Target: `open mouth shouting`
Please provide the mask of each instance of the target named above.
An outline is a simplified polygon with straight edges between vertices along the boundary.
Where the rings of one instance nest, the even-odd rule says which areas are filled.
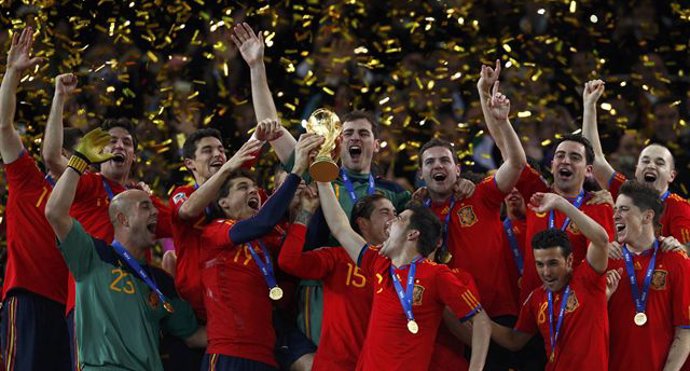
[[[260,206],[260,201],[258,197],[256,196],[251,196],[248,200],[247,204],[249,208],[250,208],[253,210],[258,211]]]
[[[362,147],[359,145],[351,145],[348,149],[349,154],[352,160],[359,160],[362,154]]]
[[[432,173],[432,180],[438,183],[443,183],[447,178],[448,177],[446,173],[444,172],[435,172],[437,173]]]
[[[117,152],[112,154],[114,155],[113,156],[111,160],[112,161],[118,164],[123,164],[125,161],[125,156],[123,153]]]
[[[559,178],[566,181],[571,180],[573,177],[573,173],[569,168],[565,167],[561,167],[558,171],[557,173]]]
[[[155,235],[156,231],[157,223],[157,219],[150,219],[146,225],[146,227],[147,229],[150,233]]]
[[[643,174],[643,178],[646,183],[653,183],[658,179],[658,175],[653,171],[645,171]]]
[[[209,165],[210,168],[216,171],[220,169],[224,163],[219,159],[211,162]]]

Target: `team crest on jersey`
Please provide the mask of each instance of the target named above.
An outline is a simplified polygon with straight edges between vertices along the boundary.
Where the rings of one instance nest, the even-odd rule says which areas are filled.
[[[566,306],[566,313],[571,313],[575,311],[579,306],[579,302],[576,295],[575,291],[572,291],[568,298]]]
[[[656,290],[664,290],[666,287],[666,279],[668,272],[664,270],[655,270],[653,273],[651,281],[651,288],[655,289]]]
[[[473,207],[470,205],[462,207],[457,213],[462,227],[470,227],[479,221],[476,215],[473,210]]]
[[[422,305],[423,298],[423,294],[425,290],[423,286],[415,284],[414,286],[413,293],[413,305]]]
[[[571,221],[568,226],[567,229],[570,233],[575,234],[580,234],[580,230],[578,226],[573,222]]]
[[[177,205],[187,200],[187,197],[185,193],[184,192],[180,192],[173,196],[173,201],[175,205]]]
[[[148,301],[151,308],[155,309],[158,307],[159,303],[159,298],[154,291],[150,291]]]

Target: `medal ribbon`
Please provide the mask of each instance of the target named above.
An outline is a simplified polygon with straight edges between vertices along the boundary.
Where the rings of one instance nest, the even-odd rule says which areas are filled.
[[[649,288],[655,264],[656,257],[659,247],[656,239],[653,246],[654,251],[646,271],[641,292],[638,287],[634,269],[632,254],[628,249],[626,245],[623,246],[622,251],[624,256],[626,271],[630,280],[633,298],[637,313],[643,313],[645,312],[648,296]]]
[[[101,175],[104,188],[108,196],[108,200],[110,201],[114,198],[114,194],[109,184],[106,180],[104,176]]]
[[[403,290],[401,283],[396,274],[395,269],[391,263],[390,272],[397,295],[405,313],[408,322],[414,320],[414,316],[412,308],[414,284],[414,282],[416,271],[416,264],[423,259],[421,256],[417,256],[410,264],[408,273],[406,290]]]
[[[665,204],[666,199],[670,196],[670,192],[668,189],[665,193],[660,196],[660,198],[663,204],[664,202]]]
[[[439,255],[442,256],[448,249],[448,243],[449,225],[451,218],[452,212],[454,208],[456,201],[454,195],[450,198],[449,210],[444,219],[443,234],[443,239]],[[430,208],[432,203],[431,199],[427,198],[424,202],[424,207]]]
[[[571,293],[569,284],[564,291],[559,312],[558,317],[557,323],[555,329],[553,323],[554,308],[553,297],[553,291],[547,290],[548,299],[549,317],[550,343],[551,345],[551,352],[552,358],[555,352],[557,341],[563,322],[565,311],[567,304],[568,298]]]
[[[341,168],[340,173],[341,177],[346,188],[353,203],[357,202],[358,198],[355,192],[353,184],[347,173],[345,169]],[[367,195],[371,195],[375,193],[375,181],[373,176],[370,172],[369,177]]]
[[[581,190],[579,194],[576,198],[574,202],[571,203],[575,206],[578,210],[580,208],[583,202],[585,194],[585,190]],[[550,210],[548,224],[550,229],[555,229],[555,214],[554,210]],[[566,217],[560,229],[563,231],[567,228],[570,222],[570,217]]]
[[[157,286],[157,285],[149,275],[137,261],[124,247],[119,241],[115,240],[110,244],[114,250],[124,261],[136,274],[141,280],[143,280],[150,289],[155,292],[161,302],[165,307],[165,303],[169,303],[169,301],[166,297]]]
[[[513,258],[520,275],[523,276],[524,267],[524,263],[517,239],[514,233],[513,228],[512,221],[507,216],[504,220],[503,225],[505,231],[508,238],[509,244],[513,254]]]
[[[253,259],[256,263],[262,273],[267,284],[270,290],[271,289],[278,286],[277,284],[270,254],[268,250],[261,240],[258,240],[258,243],[263,253],[265,258],[263,259],[257,254],[251,242],[247,243],[251,255]]]

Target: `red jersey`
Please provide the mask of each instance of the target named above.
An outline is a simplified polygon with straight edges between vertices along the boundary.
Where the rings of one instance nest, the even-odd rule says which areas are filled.
[[[608,270],[622,268],[623,273],[618,287],[609,300],[610,327],[611,335],[609,369],[613,371],[620,370],[662,370],[664,366],[675,331],[675,327],[690,328],[690,261],[684,252],[664,252],[659,249],[649,289],[645,313],[649,319],[644,326],[636,326],[633,320],[636,310],[632,295],[632,288],[625,267],[624,260],[609,260]],[[638,287],[641,288],[647,268],[654,251],[650,249],[639,255],[633,253],[633,263]],[[644,340],[644,347],[640,346],[640,340]]]
[[[508,268],[508,272],[511,279],[511,290],[516,301],[517,306],[521,307],[523,302],[519,302],[520,294],[520,289],[522,278],[515,256],[511,242],[505,229],[505,223],[503,236],[505,240],[504,246],[508,252],[507,262],[505,263]],[[522,266],[524,272],[525,243],[526,223],[526,219],[511,219],[512,232],[516,242],[519,255],[522,260]]]
[[[500,218],[500,211],[505,194],[499,190],[493,176],[487,178],[476,187],[474,194],[470,197],[456,202],[453,208],[448,231],[448,248],[453,257],[447,265],[451,268],[459,268],[470,273],[477,285],[482,301],[482,306],[490,317],[506,315],[517,315],[518,311],[516,304],[517,300],[510,288],[512,283],[506,263],[510,257],[505,248],[503,234],[503,227]],[[449,211],[450,199],[443,204],[432,204],[431,208],[443,224]]]
[[[208,354],[219,354],[262,362],[277,367],[274,355],[276,337],[272,319],[273,302],[269,297],[269,289],[263,275],[248,249],[250,244],[236,245],[230,238],[229,231],[237,221],[224,219],[216,219],[204,227],[202,250],[202,281],[205,288],[204,302],[207,313]],[[280,246],[281,233],[273,233],[262,239],[274,259]],[[251,246],[261,259],[266,259],[258,242],[254,241]],[[286,300],[285,294],[282,300]]]
[[[690,243],[690,203],[680,195],[671,192],[664,202],[664,208],[660,220],[661,225],[660,236],[672,236],[684,244]],[[609,182],[608,188],[615,200],[623,183],[627,180],[624,175],[616,172]]]
[[[567,300],[561,329],[557,337],[553,362],[549,361],[546,365],[546,370],[569,370],[606,371],[608,367],[609,324],[607,310],[606,285],[606,275],[598,273],[585,261],[575,269],[569,283],[570,293]],[[544,339],[547,357],[551,355],[549,312],[547,291],[543,286],[532,291],[521,310],[515,330],[529,334],[534,334],[538,331]],[[564,289],[554,294],[553,321],[554,331],[558,321]]]
[[[8,189],[8,197],[6,207],[7,237],[7,261],[2,296],[3,302],[9,290],[21,288],[63,304],[66,302],[67,290],[66,284],[68,271],[64,260],[56,244],[55,233],[45,217],[45,207],[52,188],[28,152],[24,150],[17,160],[5,165]]]
[[[442,321],[437,335],[429,368],[429,371],[464,371],[469,369],[469,363],[465,356],[465,345],[461,342],[450,331]],[[475,296],[476,300],[481,300],[477,292],[476,284],[470,274],[459,269],[451,269],[456,276]]]
[[[85,231],[94,238],[102,240],[109,244],[114,240],[114,229],[109,216],[109,208],[110,200],[116,195],[125,191],[125,187],[114,181],[108,179],[100,173],[84,173],[80,178],[70,213],[73,218],[80,222]],[[172,237],[171,224],[171,216],[169,207],[155,196],[151,196],[151,200],[159,212],[156,233],[158,238]],[[70,312],[75,306],[75,285],[73,275],[69,273],[68,293],[66,313]]]
[[[196,189],[192,186],[186,185],[175,188],[169,200],[169,204],[172,211],[172,230],[177,260],[176,267],[175,284],[181,298],[189,302],[198,317],[203,320],[207,319],[204,305],[204,290],[201,278],[201,263],[202,235],[203,229],[206,224],[206,217],[204,213],[188,221],[179,218],[179,210],[183,204]]]
[[[435,340],[445,307],[447,306],[462,320],[467,320],[481,310],[481,306],[473,293],[457,277],[447,266],[434,263],[425,259],[417,262],[412,307],[415,320],[420,328],[417,334],[413,334],[407,330],[407,319],[394,287],[390,270],[392,266],[391,259],[378,255],[378,247],[368,247],[361,252],[359,266],[372,281],[374,293],[373,305],[364,346],[357,365],[357,370],[388,371],[416,369],[425,370],[429,368]],[[405,290],[409,264],[394,270]]]
[[[372,305],[372,288],[370,283],[342,247],[326,247],[306,252],[302,251],[305,242],[306,226],[299,224],[292,224],[287,237],[280,252],[279,261],[280,268],[287,273],[303,279],[323,281],[324,303],[322,330],[319,346],[314,359],[312,371],[327,370],[354,371],[363,345]]]
[[[537,273],[531,242],[535,234],[547,229],[549,225],[549,213],[536,213],[528,208],[526,219],[526,231],[524,241],[525,248],[524,261],[524,272],[521,280],[520,293],[520,300],[524,301],[531,292],[543,284]],[[607,232],[610,241],[614,240],[613,209],[609,204],[599,204],[587,205],[592,196],[591,193],[586,193],[580,209],[585,214],[602,226]],[[517,186],[525,200],[529,200],[534,193],[541,192],[552,192],[537,172],[528,166],[523,172]],[[585,258],[587,249],[590,241],[583,235],[575,223],[570,221],[565,229],[571,242],[573,255],[573,267],[576,268]],[[556,228],[561,228],[566,220],[566,215],[558,211],[554,211],[555,216],[554,224]]]

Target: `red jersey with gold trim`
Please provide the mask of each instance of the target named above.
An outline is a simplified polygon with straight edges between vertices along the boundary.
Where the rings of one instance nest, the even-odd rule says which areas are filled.
[[[45,206],[53,187],[45,180],[44,175],[38,168],[33,159],[25,149],[20,156],[13,162],[5,165],[8,189],[8,197],[6,206],[7,240],[7,260],[2,295],[3,302],[10,289],[21,288],[63,304],[66,302],[67,291],[66,287],[68,271],[64,259],[57,247],[54,231],[45,218]]]
[[[272,317],[273,302],[269,297],[269,289],[263,275],[248,249],[250,244],[236,245],[230,238],[229,231],[237,221],[226,219],[216,219],[204,227],[202,249],[202,281],[205,288],[204,302],[207,313],[208,354],[217,354],[248,359],[277,366],[274,354],[276,337]],[[261,239],[272,256],[274,269],[277,269],[277,256],[283,234],[278,226],[273,232]],[[265,257],[257,241],[252,241],[255,251],[261,259]],[[281,300],[288,300],[285,294]]]
[[[433,351],[429,371],[464,371],[469,369],[469,363],[465,356],[465,345],[461,342],[450,331],[442,321],[439,329]],[[474,294],[476,299],[481,301],[474,281],[471,275],[465,271],[456,268],[451,270],[463,284]]]
[[[546,371],[559,370],[588,371],[607,370],[608,364],[609,325],[608,321],[606,291],[606,275],[598,273],[585,261],[576,268],[570,281],[570,293],[567,300],[562,325],[557,339],[553,361],[548,361],[546,365]],[[522,308],[515,330],[529,334],[539,332],[544,339],[547,357],[551,355],[549,312],[548,305],[548,294],[543,286],[532,291]],[[553,321],[554,329],[557,323],[565,287],[554,295]]]
[[[86,232],[94,238],[102,240],[109,244],[114,240],[114,228],[110,220],[108,211],[111,197],[106,188],[106,183],[114,196],[125,191],[127,189],[118,183],[108,179],[99,173],[90,173],[86,172],[80,177],[73,203],[69,213],[74,219],[78,220]],[[167,205],[155,196],[151,196],[151,200],[158,211],[158,220],[156,230],[156,234],[158,238],[172,237],[171,224],[171,213]],[[73,275],[69,272],[68,296],[66,310],[68,314],[75,306],[75,285]]]
[[[531,292],[543,284],[537,273],[531,241],[536,233],[548,229],[549,213],[536,213],[528,208],[526,219],[526,231],[524,239],[525,248],[524,261],[524,273],[521,280],[520,295],[520,300],[524,301]],[[587,204],[592,197],[591,193],[587,192],[580,208],[580,210],[602,226],[606,231],[610,241],[614,241],[613,210],[610,204]],[[528,166],[523,172],[517,186],[525,200],[529,200],[534,193],[541,192],[553,192],[550,188],[546,185],[540,175],[535,170]],[[574,222],[570,221],[565,230],[567,233],[572,246],[573,256],[573,267],[576,268],[585,258],[589,242]],[[561,229],[567,217],[564,213],[554,211],[555,217],[554,226]]]
[[[636,326],[633,320],[636,313],[630,281],[625,270],[625,260],[609,260],[608,270],[623,268],[623,273],[618,287],[609,300],[610,329],[611,333],[609,369],[613,371],[622,370],[662,370],[664,366],[676,327],[690,328],[690,261],[684,252],[664,252],[659,250],[656,257],[655,267],[652,275],[645,312],[649,321],[643,326]],[[641,288],[653,251],[650,249],[638,255],[633,253],[633,262],[638,287]]]
[[[305,241],[306,227],[300,224],[292,224],[280,252],[279,263],[281,269],[287,273],[303,279],[322,281],[324,290],[324,303],[322,331],[319,345],[314,360],[312,371],[329,370],[354,371],[363,345],[372,305],[372,288],[370,283],[356,264],[342,247],[325,247],[306,252],[302,252]]]
[[[660,236],[672,236],[684,244],[690,243],[690,203],[683,197],[675,193],[671,193],[664,203],[664,209],[662,213],[660,221],[661,225]],[[617,197],[621,186],[627,179],[623,174],[616,172],[609,182],[609,189],[615,201]]]
[[[429,367],[438,330],[446,305],[450,308],[460,320],[468,320],[482,309],[475,295],[458,278],[447,266],[434,263],[425,259],[417,263],[414,285],[412,309],[419,328],[417,335],[409,332],[407,326],[407,319],[394,287],[390,271],[392,264],[391,260],[378,254],[379,247],[365,247],[361,253],[359,265],[365,273],[372,281],[374,293],[373,306],[364,346],[357,365],[357,370],[374,371],[385,370],[389,371],[417,369],[425,371]],[[405,290],[409,264],[394,270]]]
[[[453,257],[447,265],[451,268],[460,268],[471,274],[475,281],[482,299],[482,306],[490,317],[506,315],[517,315],[518,311],[516,304],[517,300],[510,288],[512,283],[506,263],[510,257],[504,246],[503,227],[500,217],[500,210],[505,194],[498,189],[493,176],[487,178],[477,186],[474,193],[471,197],[457,201],[452,211],[448,236],[448,248]],[[443,224],[449,211],[450,199],[444,204],[430,206]]]
[[[190,304],[199,318],[205,321],[206,315],[204,304],[204,290],[201,278],[201,261],[202,237],[203,229],[206,224],[205,213],[201,214],[192,220],[188,221],[179,219],[179,210],[183,204],[195,190],[194,186],[185,185],[175,188],[169,200],[169,204],[172,211],[172,231],[177,259],[176,266],[175,285],[180,296]]]

